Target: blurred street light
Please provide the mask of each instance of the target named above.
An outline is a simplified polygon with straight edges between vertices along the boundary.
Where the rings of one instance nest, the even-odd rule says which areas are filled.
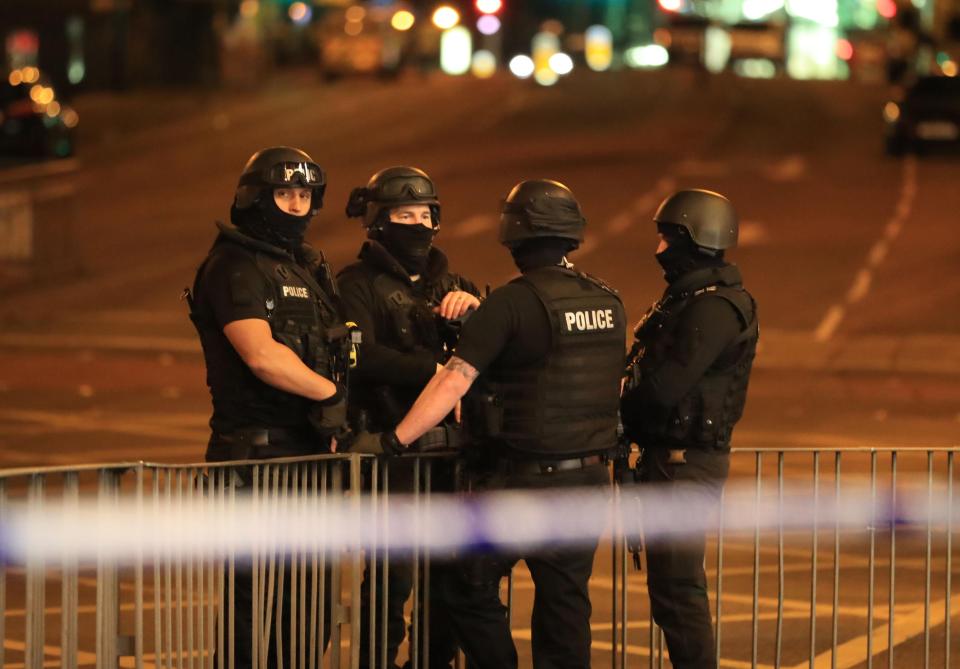
[[[451,75],[461,75],[466,73],[470,70],[472,59],[472,37],[470,31],[462,26],[456,26],[443,32],[441,36],[440,63],[442,71]]]
[[[534,73],[535,67],[534,61],[527,55],[520,54],[513,57],[509,62],[509,68],[512,74],[521,79],[527,79]]]
[[[572,58],[567,54],[562,52],[558,52],[549,57],[549,63],[550,68],[557,74],[563,76],[572,72],[574,65]]]
[[[411,29],[415,22],[415,18],[413,14],[406,10],[399,10],[392,15],[391,22],[391,26],[395,29],[402,32]]]
[[[492,77],[495,73],[497,68],[497,60],[495,55],[489,50],[482,49],[474,53],[472,61],[472,73],[478,78],[484,79]]]
[[[440,5],[434,12],[432,16],[432,21],[435,26],[442,30],[448,30],[453,28],[459,24],[460,20],[460,15],[458,11],[449,5]]]
[[[594,71],[606,71],[611,67],[613,38],[610,29],[602,25],[592,25],[585,31],[585,57],[588,67]]]
[[[485,14],[477,19],[477,28],[480,33],[487,36],[496,34],[501,29],[501,22],[499,18],[493,15]]]
[[[493,14],[499,12],[502,8],[503,5],[502,0],[476,0],[475,6],[478,11],[483,14]]]

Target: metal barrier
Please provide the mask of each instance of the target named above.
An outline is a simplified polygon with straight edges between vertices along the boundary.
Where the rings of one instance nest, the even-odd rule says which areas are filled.
[[[23,567],[0,564],[0,667],[77,666],[196,669],[242,667],[232,652],[239,620],[253,621],[253,667],[359,667],[361,651],[361,583],[366,560],[359,547],[333,554],[304,547],[284,556],[275,545],[263,545],[246,561],[228,550],[208,560],[181,554],[177,548],[138,555],[134,565],[119,565],[106,553],[91,567],[66,554],[57,565],[29,559]],[[758,528],[746,534],[725,529],[722,509],[707,549],[717,649],[723,667],[951,667],[952,616],[960,611],[952,594],[953,517],[919,526],[898,522],[870,523],[858,532],[842,531],[835,521],[803,531]],[[436,475],[437,457],[385,460],[350,454],[272,461],[173,466],[141,463],[0,472],[0,524],[11,503],[76,505],[91,497],[105,510],[130,500],[141,507],[202,502],[228,509],[241,495],[252,499],[254,512],[271,518],[293,505],[321,504],[334,497],[360,504],[360,493],[368,494],[388,533],[391,491],[410,494],[414,507],[430,508],[433,490],[450,485],[450,472]],[[954,456],[958,449],[760,449],[734,450],[730,480],[753,482],[757,503],[773,501],[783,510],[785,485],[804,485],[813,508],[844,496],[844,485],[867,484],[875,501],[909,489],[923,492],[931,504],[953,505]],[[629,571],[621,515],[615,502],[610,542],[598,554],[598,566],[611,557],[610,579],[597,568],[596,586],[610,589],[608,619],[604,601],[595,597],[594,663],[626,668],[643,657],[650,667],[669,666],[662,635],[649,620],[644,575]],[[413,593],[408,651],[413,667],[429,667],[431,551],[425,546],[404,559],[412,572]],[[387,619],[387,600],[370,587],[367,651],[376,666],[387,667],[386,634],[377,637],[377,624]],[[388,592],[390,575],[389,536],[378,537],[368,559],[371,581]],[[525,626],[527,601],[516,597],[515,587],[528,587],[520,572],[507,580],[506,595],[514,625]],[[237,575],[248,572],[253,595],[245,606],[238,603]]]

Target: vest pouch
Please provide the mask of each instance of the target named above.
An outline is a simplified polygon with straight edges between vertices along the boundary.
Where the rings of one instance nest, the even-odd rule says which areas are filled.
[[[463,407],[468,431],[472,437],[484,439],[501,437],[503,429],[504,415],[501,401],[496,394],[488,392],[471,392],[464,398]]]

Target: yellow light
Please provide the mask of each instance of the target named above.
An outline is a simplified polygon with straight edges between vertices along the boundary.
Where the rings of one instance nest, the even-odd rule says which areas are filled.
[[[345,24],[344,30],[346,34],[352,36],[356,36],[360,34],[363,29],[363,25],[362,21],[351,21]]]
[[[36,83],[39,79],[40,74],[38,69],[34,67],[26,67],[22,69],[23,79],[24,82],[30,84]]]
[[[951,60],[947,60],[949,61],[944,62],[941,68],[944,75],[948,77],[953,77],[957,76],[958,72],[958,67],[957,63]]]
[[[290,19],[295,22],[301,21],[306,17],[308,9],[306,4],[303,2],[295,2],[290,5],[288,12]]]
[[[9,74],[8,80],[11,86],[17,86],[23,83],[23,73],[19,70],[14,70]]]
[[[77,126],[79,122],[79,116],[76,111],[69,107],[65,107],[63,110],[62,120],[65,126],[69,128],[73,128]]]
[[[240,6],[240,14],[243,19],[253,19],[258,15],[260,7],[259,6],[259,0],[243,0]]]
[[[39,102],[44,90],[44,87],[36,83],[30,90],[29,94],[31,99],[35,102]]]
[[[391,19],[391,26],[398,31],[407,31],[414,25],[415,19],[414,15],[410,12],[405,10],[401,10],[394,13]]]
[[[346,20],[349,22],[358,22],[363,21],[366,15],[366,10],[361,6],[355,5],[348,8],[345,13]]]
[[[43,87],[38,99],[36,101],[43,105],[47,105],[53,102],[55,96],[53,88]]]
[[[460,21],[460,15],[458,11],[452,7],[447,5],[442,5],[436,9],[432,16],[432,20],[435,26],[442,30],[447,30],[456,26]]]
[[[54,101],[47,106],[46,111],[47,116],[53,118],[57,116],[61,111],[61,107],[59,103]]]
[[[500,11],[502,7],[502,0],[476,0],[476,7],[479,12],[486,14],[492,14]]]
[[[471,65],[472,72],[477,78],[484,79],[492,77],[496,73],[497,65],[496,58],[494,54],[488,50],[480,50],[474,52]]]
[[[883,109],[883,116],[886,121],[892,123],[899,119],[900,115],[900,107],[894,102],[888,102]]]

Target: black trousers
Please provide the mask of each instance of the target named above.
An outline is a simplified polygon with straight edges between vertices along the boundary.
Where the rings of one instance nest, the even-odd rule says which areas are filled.
[[[448,571],[443,593],[458,640],[466,656],[470,669],[512,669],[518,666],[518,657],[507,619],[507,610],[499,596],[500,581],[518,560],[524,559],[531,573],[536,590],[531,623],[533,664],[535,669],[588,669],[590,665],[591,631],[590,620],[592,610],[588,587],[600,533],[606,522],[599,518],[597,537],[586,544],[574,547],[542,548],[533,552],[517,554],[479,554],[467,557]],[[504,488],[542,489],[581,486],[607,486],[609,481],[605,465],[595,465],[580,470],[507,477],[497,483]]]
[[[390,556],[387,592],[383,591],[383,560],[378,558],[376,584],[371,584],[370,557],[366,559],[361,592],[360,666],[363,669],[380,669],[381,649],[385,633],[387,644],[387,668],[395,667],[399,648],[408,632],[404,609],[413,592],[414,575],[413,565],[408,556]],[[420,618],[418,622],[418,657],[422,665],[424,654],[424,638],[428,638],[429,669],[449,669],[456,656],[458,646],[442,594],[444,574],[450,565],[442,563],[433,556],[430,567],[430,591],[425,593],[423,561],[420,566]],[[384,464],[389,467],[389,494],[410,495],[414,490],[414,459],[396,459]],[[431,466],[431,482],[433,491],[450,492],[453,488],[453,466],[450,461],[439,461],[420,464],[419,482],[422,490],[425,486],[425,467]],[[374,613],[375,627],[375,646],[372,662],[370,656],[370,587],[374,588],[377,609]],[[424,596],[429,597],[429,621],[424,618]],[[386,596],[387,614],[386,621],[382,620],[381,611],[384,596]],[[409,626],[409,638],[413,638],[412,625]]]
[[[309,559],[305,573],[298,565],[296,581],[288,558],[279,562],[274,571],[273,598],[268,595],[269,582],[263,581],[264,597],[260,600],[263,619],[269,621],[269,644],[267,648],[267,667],[279,667],[278,656],[283,658],[283,666],[290,667],[291,650],[298,659],[302,651],[308,663],[310,657],[311,629],[317,632],[322,605],[323,619],[322,639],[315,639],[317,657],[322,656],[330,638],[331,618],[330,604],[332,597],[329,562],[324,573],[324,599],[313,605],[312,599],[313,579]],[[227,655],[224,666],[228,666],[232,650],[236,669],[247,669],[257,665],[252,655],[252,646],[257,627],[252,615],[253,589],[253,574],[250,563],[235,564],[234,593],[234,643],[231,649],[229,641],[229,571],[225,571],[224,599],[220,624],[224,626],[224,636]],[[300,628],[305,629],[302,646]],[[296,607],[290,607],[295,599]]]
[[[704,566],[705,550],[705,535],[700,531],[694,535],[658,537],[649,538],[646,543],[647,581],[653,619],[663,629],[672,665],[677,669],[716,669],[717,662]],[[668,449],[645,448],[643,455],[643,483],[653,486],[669,503],[669,511],[643,505],[644,525],[651,527],[664,519],[654,514],[677,513],[678,523],[685,517],[706,518],[718,513],[722,490],[729,468],[729,455],[725,451],[688,449],[684,453],[685,463],[670,463]]]

